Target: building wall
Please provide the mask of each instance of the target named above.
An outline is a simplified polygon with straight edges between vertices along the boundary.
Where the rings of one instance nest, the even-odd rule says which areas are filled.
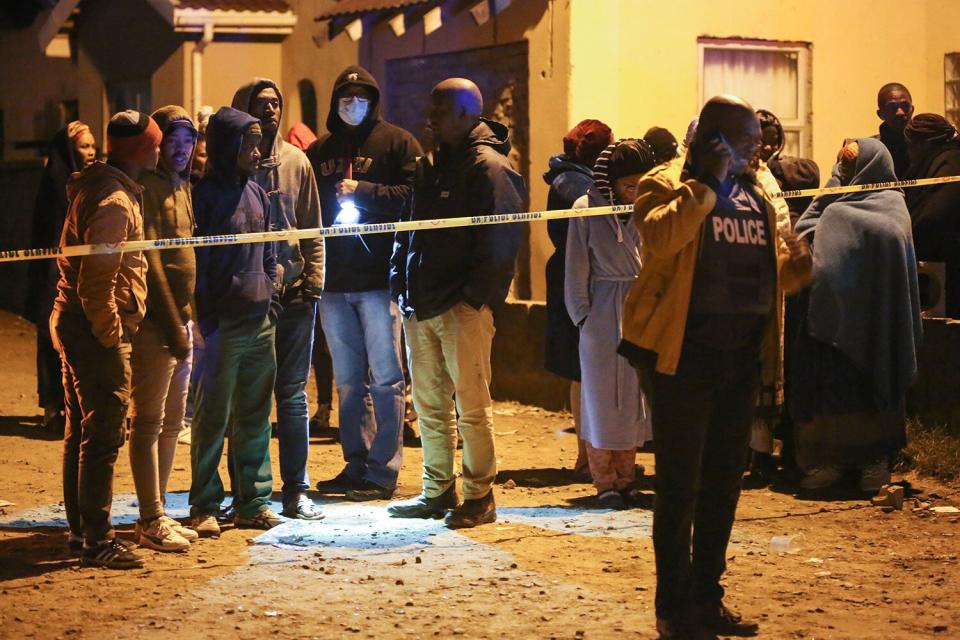
[[[299,18],[294,34],[284,43],[284,88],[287,95],[295,95],[297,80],[310,77],[316,85],[320,126],[326,118],[333,81],[346,65],[360,63],[368,67],[382,84],[386,75],[386,61],[397,58],[435,54],[529,40],[529,155],[530,207],[539,210],[545,207],[547,186],[540,177],[550,155],[560,151],[562,135],[568,130],[569,4],[568,0],[516,0],[506,9],[482,26],[477,26],[468,10],[445,14],[443,27],[431,34],[425,36],[421,20],[411,25],[403,36],[397,38],[386,22],[365,25],[365,36],[356,44],[343,33],[331,41],[326,38],[326,23],[315,23],[313,19],[321,11],[335,4],[330,0],[302,0],[291,3]],[[531,224],[531,298],[541,300],[545,297],[544,265],[552,250],[543,222]],[[291,100],[284,128],[299,117],[299,105]]]
[[[47,58],[38,41],[38,21],[33,27],[17,31],[0,29],[0,108],[3,112],[4,146],[0,155],[5,161],[37,157],[37,151],[32,149],[16,150],[13,142],[44,141],[51,139],[61,125],[59,108],[60,102],[78,99],[77,67],[69,58]]]
[[[709,3],[698,0],[672,0],[669,4],[647,0],[616,1],[572,0],[571,47],[570,124],[588,116],[607,120],[617,135],[641,135],[651,125],[665,126],[681,138],[689,121],[698,111],[698,36],[737,37],[812,42],[812,70],[813,156],[826,178],[843,138],[877,133],[876,91],[888,81],[902,82],[910,88],[918,111],[942,112],[942,52],[946,48],[960,49],[955,27],[960,13],[960,4],[950,0],[905,3],[894,0],[784,0],[760,5],[750,0]],[[939,89],[932,81],[939,68]]]
[[[227,42],[213,41],[203,50],[202,77],[202,104],[212,106],[215,110],[222,106],[230,106],[235,91],[255,77],[270,78],[282,86],[283,79],[282,68],[282,44],[273,42]],[[192,100],[192,53],[196,45],[192,42],[186,42],[183,47],[184,63],[187,70],[184,97],[184,106],[190,107]]]

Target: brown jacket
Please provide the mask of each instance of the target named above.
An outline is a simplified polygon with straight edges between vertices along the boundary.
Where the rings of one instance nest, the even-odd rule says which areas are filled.
[[[656,372],[674,376],[679,363],[704,222],[716,204],[716,193],[708,186],[694,179],[684,171],[685,158],[678,159],[655,169],[640,181],[633,216],[643,238],[643,267],[625,302],[622,330],[624,341],[657,354]],[[777,307],[771,315],[763,343],[763,384],[775,384],[780,368],[779,341],[782,295],[777,295]],[[784,241],[777,235],[776,250],[778,291],[790,293],[800,289],[810,280],[811,268],[800,268],[791,261]],[[778,228],[776,207],[762,186],[755,183],[766,204],[770,229]]]
[[[57,258],[60,275],[55,309],[64,312],[84,314],[90,322],[92,332],[102,345],[109,348],[120,343],[126,329],[128,334],[134,334],[145,312],[147,266],[142,252],[134,252]],[[97,162],[82,172],[72,176],[67,188],[69,207],[61,238],[61,246],[88,244],[107,244],[143,239],[143,226],[141,198],[142,188],[123,172],[102,162]]]

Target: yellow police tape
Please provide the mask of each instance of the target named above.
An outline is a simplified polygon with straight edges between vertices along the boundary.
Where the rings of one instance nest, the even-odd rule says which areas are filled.
[[[561,219],[633,212],[633,205],[614,205],[604,207],[487,215],[440,219],[403,221],[391,223],[340,225],[324,228],[291,229],[265,232],[132,241],[118,243],[15,250],[0,250],[0,263],[61,257],[73,257],[186,247],[203,247],[303,239],[400,232]],[[960,175],[932,178],[790,191],[774,194],[770,198],[796,198],[926,186],[960,182]]]

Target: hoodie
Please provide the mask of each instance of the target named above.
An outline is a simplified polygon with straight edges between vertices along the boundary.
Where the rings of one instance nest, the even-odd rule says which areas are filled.
[[[317,228],[321,226],[320,202],[312,167],[303,152],[293,145],[284,141],[278,129],[269,155],[264,155],[252,179],[267,193],[272,204],[277,229],[300,229]],[[282,284],[286,287],[299,286],[309,297],[319,297],[324,285],[324,240],[319,237],[307,239],[277,242],[276,253],[278,270]],[[283,107],[283,96],[277,84],[270,79],[256,78],[235,93],[231,107],[249,114],[253,100],[265,88],[274,88],[280,100],[281,114]]]
[[[391,290],[405,316],[424,320],[440,315],[462,301],[479,310],[484,304],[495,308],[504,301],[513,277],[520,238],[519,224],[492,224],[478,226],[397,233],[391,267]],[[419,161],[413,196],[406,219],[419,220],[438,219],[524,211],[524,180],[510,165],[507,158],[510,148],[507,128],[500,123],[482,118],[457,148],[440,148],[435,167],[424,158]]]
[[[104,347],[111,348],[135,333],[144,315],[147,290],[146,278],[147,264],[141,251],[73,257],[59,257],[56,262],[59,270],[58,294],[53,307],[60,312],[83,314],[88,319],[92,333]],[[142,188],[122,171],[102,162],[97,162],[80,172],[72,175],[67,185],[68,212],[60,240],[60,246],[88,244],[112,244],[143,239]]]
[[[145,252],[149,267],[147,276],[148,292],[146,317],[160,327],[165,343],[176,358],[186,357],[189,346],[182,327],[191,319],[196,272],[195,254],[193,247],[177,247],[158,251]],[[191,159],[182,175],[175,174],[165,169],[162,158],[156,170],[144,173],[139,180],[144,189],[143,200],[144,238],[152,239],[192,237],[195,226],[191,194],[190,175]],[[188,113],[180,106],[167,106],[155,111],[152,116],[165,136],[176,127],[188,127],[196,136],[196,129]]]
[[[59,243],[69,204],[66,195],[66,185],[72,174],[80,170],[65,126],[56,135],[51,142],[49,156],[41,177],[40,187],[36,197],[32,223],[31,248],[43,248],[54,247]],[[28,288],[25,306],[26,317],[37,325],[38,332],[48,334],[48,320],[56,297],[59,274],[55,260],[35,260],[28,264]]]
[[[203,236],[270,231],[272,218],[271,202],[265,191],[252,179],[237,173],[237,160],[244,132],[258,120],[251,115],[223,106],[211,119],[207,131],[207,150],[209,158],[206,172],[193,191],[193,204],[196,223],[196,235]],[[277,275],[274,242],[196,248],[196,308],[201,333],[206,337],[218,328],[220,319],[261,318],[269,312],[276,312],[280,294],[274,285]]]
[[[344,70],[336,80],[330,101],[330,110],[326,121],[328,132],[309,147],[307,155],[314,168],[320,193],[324,226],[332,226],[341,207],[336,195],[336,184],[344,178],[344,165],[349,158],[352,162],[353,179],[359,182],[353,200],[360,214],[359,223],[397,222],[411,193],[417,160],[423,153],[416,139],[407,131],[383,120],[380,114],[380,89],[372,75],[360,66],[351,66]],[[393,240],[389,233],[363,236],[347,236],[327,239],[328,258],[325,289],[334,292],[353,292],[386,289],[389,283],[389,263]],[[362,85],[373,93],[366,119],[352,131],[338,115],[338,94],[348,85]]]

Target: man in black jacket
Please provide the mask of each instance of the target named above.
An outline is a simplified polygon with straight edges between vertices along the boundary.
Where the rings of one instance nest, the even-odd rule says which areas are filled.
[[[318,483],[318,489],[325,492],[344,492],[352,500],[388,499],[394,492],[402,459],[402,432],[405,386],[401,365],[399,310],[389,291],[389,262],[393,239],[387,234],[330,238],[326,241],[327,265],[324,295],[318,308],[332,357],[339,398],[340,438],[346,466],[334,480]],[[397,222],[412,189],[414,170],[422,149],[412,134],[381,119],[379,110],[380,90],[374,78],[362,67],[350,66],[341,73],[334,86],[327,123],[328,133],[306,150],[318,181],[324,225]],[[375,420],[366,419],[368,394],[372,401]]]
[[[490,357],[494,328],[492,308],[505,300],[513,275],[520,234],[516,225],[495,225],[397,233],[391,268],[391,290],[403,312],[415,408],[419,412],[424,464],[422,494],[410,500],[394,502],[387,509],[395,517],[438,517],[453,509],[445,521],[450,528],[471,527],[497,520],[492,488],[496,473],[490,380]],[[438,144],[433,167],[424,158],[419,162],[409,219],[435,219],[523,211],[523,179],[508,163],[507,127],[480,117],[484,105],[478,87],[469,80],[451,77],[433,89],[429,125]],[[463,439],[463,505],[458,505],[453,468],[458,429]]]
[[[899,180],[904,180],[909,164],[904,131],[914,112],[911,95],[907,87],[899,83],[888,83],[879,89],[877,98],[878,108],[876,114],[882,120],[878,135],[874,136],[882,141],[893,157],[895,172]]]

